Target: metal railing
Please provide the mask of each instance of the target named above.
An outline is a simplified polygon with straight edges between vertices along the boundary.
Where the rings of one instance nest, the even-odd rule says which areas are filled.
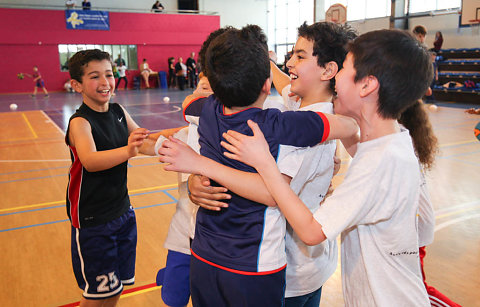
[[[163,14],[185,14],[208,15],[218,15],[218,12],[207,11],[193,10],[164,10],[161,12],[154,12],[150,9],[146,8],[147,9],[120,8],[106,7],[95,7],[97,6],[91,8],[91,10],[107,11],[112,12],[137,13]],[[50,10],[68,10],[67,6],[61,5],[50,5],[28,4],[22,4],[0,3],[0,8],[6,8],[27,9]],[[82,6],[76,6],[73,10],[82,10]]]

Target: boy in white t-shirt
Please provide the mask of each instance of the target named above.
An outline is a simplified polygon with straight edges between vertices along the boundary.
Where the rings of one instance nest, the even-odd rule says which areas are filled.
[[[360,126],[360,142],[344,180],[313,215],[284,181],[274,161],[265,148],[262,132],[254,122],[248,122],[255,135],[250,137],[231,131],[223,136],[230,144],[224,143],[227,157],[239,160],[256,168],[295,232],[306,244],[313,245],[341,234],[342,240],[342,274],[344,298],[346,306],[430,306],[420,271],[418,249],[418,223],[417,219],[420,178],[418,162],[412,140],[416,148],[424,136],[413,132],[426,126],[425,121],[406,126],[414,137],[410,137],[408,131],[402,131],[397,120],[406,110],[418,110],[419,100],[427,90],[432,74],[432,70],[427,51],[407,32],[396,30],[381,30],[363,34],[352,43],[343,68],[336,76],[337,98],[334,102],[336,113],[353,117]]]
[[[117,66],[117,70],[119,75],[118,81],[116,83],[116,88],[114,89],[118,89],[119,85],[121,80],[124,80],[125,86],[125,90],[127,90],[128,81],[126,77],[126,72],[127,68],[124,63],[123,65]]]

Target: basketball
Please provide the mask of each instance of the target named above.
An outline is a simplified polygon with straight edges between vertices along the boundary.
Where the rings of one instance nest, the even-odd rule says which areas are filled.
[[[168,97],[164,97],[163,100],[166,104],[167,103],[170,101],[170,98]]]
[[[475,126],[474,131],[475,136],[480,142],[480,122]]]
[[[21,80],[25,78],[24,77],[23,73],[18,73],[17,76],[17,78]]]
[[[10,110],[13,111],[17,110],[18,107],[17,104],[10,104]]]
[[[437,111],[438,109],[437,105],[433,104],[432,103],[429,107],[430,110],[433,111]]]

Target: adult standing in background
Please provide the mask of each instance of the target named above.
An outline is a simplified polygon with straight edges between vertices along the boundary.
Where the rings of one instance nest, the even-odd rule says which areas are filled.
[[[125,60],[121,57],[121,54],[118,54],[118,58],[113,62],[119,67],[125,65],[126,65],[126,64]]]
[[[179,89],[183,91],[185,88],[185,81],[187,73],[187,68],[185,64],[183,62],[183,58],[179,56],[178,61],[175,65],[175,71],[177,78],[177,84],[179,88]]]
[[[84,0],[82,3],[82,6],[83,10],[90,10],[91,8],[91,4],[88,0]]]
[[[437,31],[435,35],[435,39],[433,44],[434,46],[433,50],[434,49],[437,53],[440,51],[443,44],[443,37],[442,32],[438,31]]]
[[[163,5],[159,2],[161,1],[156,1],[153,5],[151,10],[155,13],[159,13],[163,11],[164,9]]]
[[[175,63],[174,65],[175,60],[174,57],[169,57],[168,60],[168,87],[170,88],[174,88],[176,85],[176,80],[175,67]]]
[[[189,84],[190,88],[195,88],[197,84],[197,83],[196,62],[194,58],[195,56],[195,52],[191,52],[191,55],[187,60],[186,64],[188,72],[188,76]]]

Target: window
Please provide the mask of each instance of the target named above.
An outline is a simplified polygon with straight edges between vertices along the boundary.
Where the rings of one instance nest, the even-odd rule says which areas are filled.
[[[313,23],[313,17],[314,5],[313,0],[269,0],[268,5],[268,34],[270,49],[273,49],[277,54],[278,63],[284,62],[285,55],[291,50],[297,39],[297,28],[306,21],[308,25]]]
[[[455,8],[461,7],[461,0],[421,0],[423,1],[417,0],[410,0],[410,6],[409,13],[414,13],[439,10]]]
[[[347,21],[360,20],[371,18],[374,18],[390,16],[391,10],[391,0],[324,0],[324,8],[326,12],[330,6],[336,3],[340,3],[347,7]]]
[[[68,59],[74,54],[79,51],[89,49],[99,49],[103,51],[108,52],[111,56],[113,62],[118,56],[119,53],[126,62],[127,69],[131,69],[134,70],[138,69],[137,56],[137,45],[114,45],[80,44],[59,44],[58,47],[59,53],[60,67],[61,71],[68,71]]]

